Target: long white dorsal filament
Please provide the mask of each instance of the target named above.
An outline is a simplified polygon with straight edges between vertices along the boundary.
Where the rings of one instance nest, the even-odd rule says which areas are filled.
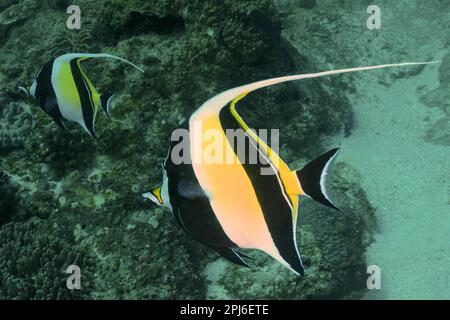
[[[288,76],[281,77],[264,80],[253,83],[239,87],[240,89],[244,89],[242,93],[248,91],[253,91],[257,89],[273,85],[284,82],[304,79],[315,78],[331,75],[346,73],[364,71],[378,69],[407,66],[422,65],[434,64],[442,61],[440,60],[436,61],[426,62],[409,62],[394,64],[388,64],[373,66],[340,69],[308,74],[304,74]]]
[[[317,78],[330,75],[380,69],[406,66],[423,65],[433,64],[441,62],[440,59],[439,61],[423,62],[409,62],[393,64],[388,64],[373,66],[340,69],[308,74],[302,74],[272,78],[236,87],[223,92],[206,101],[203,105],[192,114],[191,120],[195,120],[197,116],[205,112],[212,114],[216,114],[233,100],[241,95],[254,91],[258,89],[286,82],[304,79]]]

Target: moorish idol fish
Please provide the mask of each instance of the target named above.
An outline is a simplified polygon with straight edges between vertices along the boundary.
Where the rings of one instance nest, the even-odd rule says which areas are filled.
[[[125,59],[109,54],[96,54],[74,53],[63,55],[49,61],[43,66],[33,82],[29,90],[29,94],[34,97],[39,106],[54,120],[57,125],[66,130],[64,121],[71,121],[79,123],[92,137],[96,137],[94,125],[99,105],[110,116],[110,102],[114,95],[109,93],[100,95],[81,67],[82,61],[94,58],[110,58],[119,60],[129,64],[143,73],[143,70]],[[20,86],[21,91],[28,91]]]
[[[170,145],[168,154],[162,165],[163,171],[163,180],[161,186],[142,195],[158,205],[170,209],[181,228],[198,241],[215,250],[225,258],[239,265],[248,266],[243,258],[248,258],[238,248],[262,250],[299,275],[305,274],[296,241],[296,227],[299,208],[299,196],[306,196],[326,206],[339,210],[332,200],[327,189],[327,178],[331,168],[331,164],[338,154],[339,149],[332,149],[298,170],[292,170],[247,124],[236,110],[236,103],[252,91],[284,82],[349,72],[428,63],[404,63],[397,64],[336,70],[311,74],[287,76],[256,82],[231,89],[217,95],[206,102],[192,114],[185,126],[189,131],[189,161],[173,161],[171,155],[178,142],[173,140]],[[218,131],[224,146],[224,154],[232,154],[235,158],[233,162],[211,163],[204,161],[192,161],[198,154],[203,154],[205,145],[198,137],[199,132],[196,128],[200,122],[204,131],[211,129]],[[265,159],[265,163],[249,164],[239,158],[234,144],[226,133],[226,129],[241,129],[247,134],[248,146]],[[269,168],[272,174],[261,174],[262,167]]]

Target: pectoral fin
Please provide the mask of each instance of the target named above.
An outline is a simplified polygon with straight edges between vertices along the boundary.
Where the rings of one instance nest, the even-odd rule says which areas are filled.
[[[49,114],[53,113],[54,109],[58,107],[58,105],[56,97],[51,97],[53,98],[48,97],[45,102],[44,106],[44,110]]]
[[[181,180],[178,184],[178,191],[181,196],[187,199],[193,200],[194,199],[204,197],[208,198],[206,194],[199,184],[191,181],[185,180]]]

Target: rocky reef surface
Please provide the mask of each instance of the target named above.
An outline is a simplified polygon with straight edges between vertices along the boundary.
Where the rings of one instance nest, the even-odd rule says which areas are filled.
[[[166,299],[239,298],[264,298],[289,299],[358,297],[365,284],[365,251],[375,227],[374,213],[358,180],[358,173],[347,164],[338,163],[332,186],[338,202],[346,210],[337,213],[305,200],[301,209],[298,232],[299,244],[307,270],[305,278],[297,278],[269,258],[255,252],[255,270],[244,270],[230,264],[192,240],[177,227],[170,213],[158,208],[151,208],[142,201],[141,193],[160,183],[160,162],[164,159],[171,131],[180,126],[199,105],[210,97],[230,87],[275,76],[316,71],[316,58],[295,48],[283,37],[281,12],[268,0],[231,1],[197,0],[76,1],[82,10],[82,30],[69,30],[65,27],[67,0],[6,0],[0,4],[0,162],[0,299]],[[345,90],[351,90],[351,83],[334,78],[281,85],[252,94],[239,107],[254,128],[281,128],[281,155],[289,163],[302,164],[322,152],[321,137],[343,131],[350,135],[352,126],[352,110],[345,96]],[[126,65],[106,60],[90,62],[85,69],[100,92],[116,92],[111,120],[99,113],[96,124],[98,139],[93,140],[76,125],[69,126],[70,134],[62,131],[33,103],[17,93],[19,85],[28,85],[44,63],[59,53],[82,52],[105,52],[122,56],[144,68],[145,74],[137,73]],[[83,289],[71,291],[66,288],[66,267],[73,263],[81,267]],[[305,1],[304,11],[310,8],[314,1]]]
[[[436,89],[421,97],[421,102],[430,108],[437,108],[443,111],[443,116],[432,124],[425,134],[424,140],[430,143],[441,145],[450,146],[450,54],[447,54],[444,58],[439,70],[439,76],[440,86]]]

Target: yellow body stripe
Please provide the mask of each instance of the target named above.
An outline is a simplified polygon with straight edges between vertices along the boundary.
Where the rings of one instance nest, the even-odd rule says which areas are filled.
[[[58,98],[61,104],[59,107],[69,109],[66,111],[62,110],[63,115],[67,115],[67,112],[74,112],[77,114],[82,114],[82,109],[80,96],[73,77],[71,68],[70,61],[65,61],[59,64],[59,68],[55,75],[55,80],[57,84]],[[80,62],[87,58],[81,58],[77,60],[77,65],[83,78],[88,86],[94,107],[93,116],[95,121],[97,111],[100,101],[99,94],[81,67]],[[77,121],[74,117],[69,117],[69,120]]]
[[[298,196],[304,194],[301,188],[300,182],[298,180],[296,173],[290,170],[288,166],[279,156],[276,152],[272,149],[253,131],[249,127],[238,113],[236,110],[236,106],[237,102],[244,98],[249,92],[247,92],[240,95],[233,100],[230,105],[230,110],[233,116],[248,135],[257,143],[259,147],[262,147],[270,161],[273,163],[278,172],[283,185],[286,191],[287,192],[293,208],[297,208]],[[293,210],[294,225],[297,220],[297,210]]]
[[[59,95],[58,98],[60,102],[65,101],[64,105],[59,107],[68,107],[72,108],[76,112],[81,112],[81,103],[77,88],[71,71],[70,64],[66,63],[60,64],[58,72],[55,75],[55,79],[59,89],[58,91]]]
[[[191,155],[202,154],[209,142],[202,140],[202,132],[195,131],[195,123],[201,123],[203,132],[210,130],[221,133],[214,142],[223,146],[223,154],[231,155],[233,158],[231,162],[209,163],[193,161],[193,167],[197,178],[201,186],[210,197],[210,204],[218,220],[229,238],[241,248],[251,248],[263,250],[277,259],[282,259],[273,241],[264,217],[263,211],[261,207],[251,181],[239,159],[230,145],[217,114],[199,113],[190,118]]]

